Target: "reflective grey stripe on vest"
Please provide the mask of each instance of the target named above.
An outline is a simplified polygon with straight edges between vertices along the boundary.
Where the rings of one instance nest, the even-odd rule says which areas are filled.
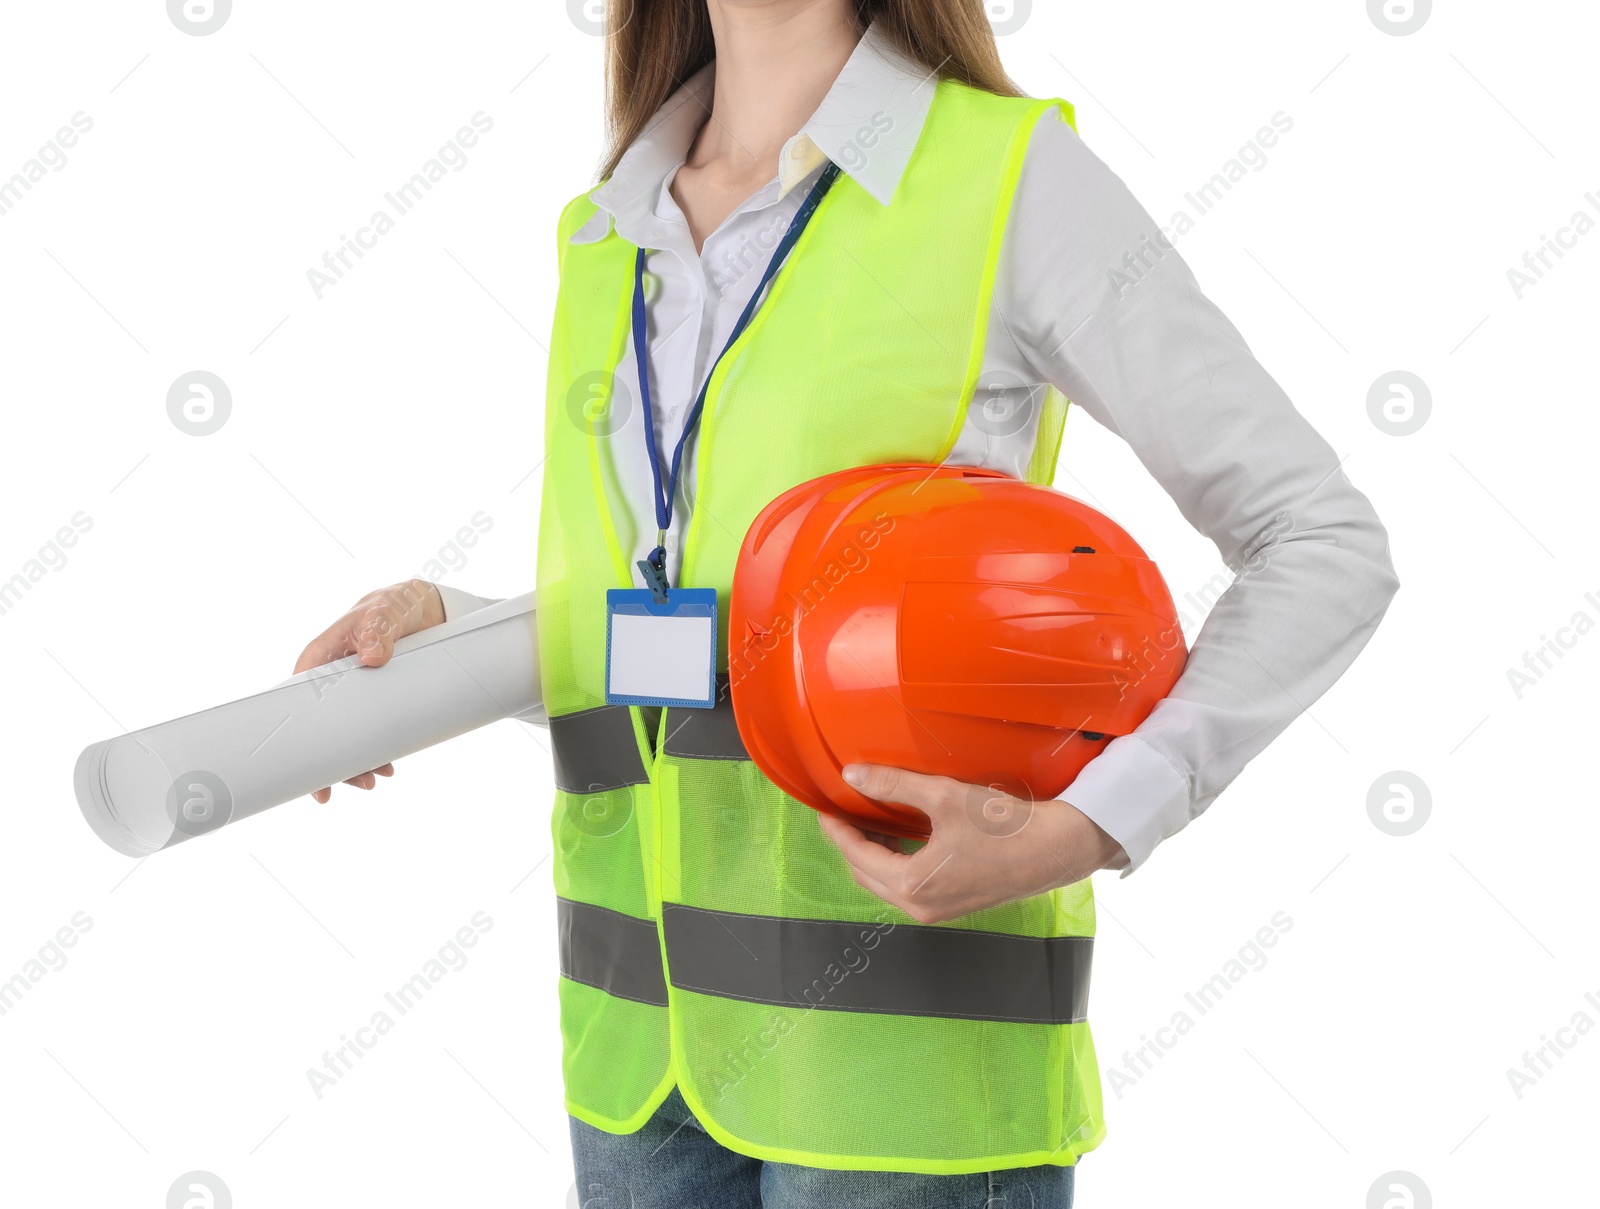
[[[769,1004],[836,1010],[1044,1024],[1064,1024],[1086,1020],[1093,940],[1089,937],[1037,938],[932,926],[787,919],[720,912],[667,903],[662,908],[671,985],[685,990]]]
[[[576,794],[589,794],[647,782],[647,773],[641,758],[628,707],[617,704],[549,718],[556,785],[559,789]]]
[[[657,930],[654,922],[593,905],[558,897],[557,904],[560,973],[571,980],[597,988],[615,996],[665,1008],[667,997]]]
[[[717,676],[716,705],[711,709],[678,708],[668,710],[664,750],[667,755],[688,758],[734,760],[750,760],[739,734],[732,705],[727,674]]]

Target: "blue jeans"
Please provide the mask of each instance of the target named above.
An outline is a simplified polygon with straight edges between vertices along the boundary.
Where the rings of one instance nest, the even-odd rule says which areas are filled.
[[[826,1170],[757,1160],[731,1151],[709,1137],[675,1088],[643,1128],[632,1135],[613,1135],[573,1118],[570,1127],[580,1209],[1072,1209],[1075,1168],[1047,1166],[956,1176]]]

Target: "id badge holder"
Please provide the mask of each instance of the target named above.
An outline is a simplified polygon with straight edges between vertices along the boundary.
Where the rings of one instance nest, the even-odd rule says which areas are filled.
[[[711,708],[715,705],[717,633],[717,594],[715,588],[670,588],[664,602],[650,589],[609,589],[606,594],[607,625],[606,700],[608,704],[689,708]]]

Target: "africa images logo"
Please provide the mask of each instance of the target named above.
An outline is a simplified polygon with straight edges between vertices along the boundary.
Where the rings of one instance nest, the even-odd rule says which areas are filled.
[[[167,0],[168,15],[174,26],[184,33],[193,36],[204,36],[216,32],[227,22],[232,10],[232,0]]]
[[[1005,36],[1016,33],[1026,24],[1032,13],[1032,0],[986,0],[985,9],[995,36]]]
[[[215,1174],[200,1169],[182,1175],[171,1185],[166,1198],[167,1209],[232,1209],[233,1199],[228,1186]]]
[[[194,770],[175,778],[167,794],[167,814],[177,831],[192,837],[206,834],[228,824],[233,814],[233,800],[229,788],[222,779],[209,771]]]
[[[1381,32],[1394,36],[1403,36],[1418,32],[1431,16],[1432,0],[1368,0],[1367,8],[1371,21]]]

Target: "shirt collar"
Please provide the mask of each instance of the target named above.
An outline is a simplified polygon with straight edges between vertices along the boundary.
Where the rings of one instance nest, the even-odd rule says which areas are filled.
[[[890,204],[925,124],[937,83],[934,73],[901,54],[875,26],[869,27],[815,113],[780,152],[778,178],[781,198],[829,159],[882,205]],[[715,62],[698,71],[660,108],[623,155],[611,177],[589,194],[600,210],[572,236],[572,243],[589,243],[604,237],[614,221],[652,208],[666,179],[683,163],[695,137],[710,113],[715,79]]]

